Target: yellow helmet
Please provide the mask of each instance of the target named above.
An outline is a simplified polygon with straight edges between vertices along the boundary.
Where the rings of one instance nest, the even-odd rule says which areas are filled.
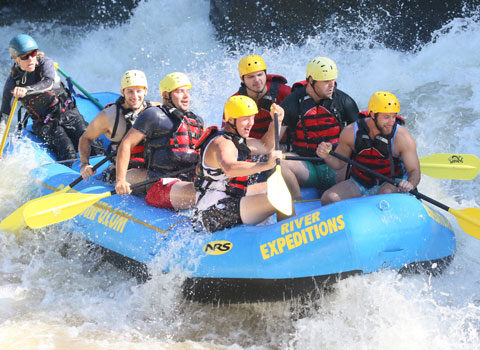
[[[315,80],[322,81],[326,81],[336,79],[338,75],[337,67],[334,61],[329,58],[325,57],[317,56],[310,61],[307,65],[306,76],[307,80],[310,75]]]
[[[238,68],[240,76],[241,79],[244,75],[259,71],[266,70],[267,69],[264,61],[260,56],[256,55],[249,55],[244,57],[239,61]]]
[[[170,92],[181,87],[187,86],[190,90],[192,87],[192,85],[189,79],[186,74],[179,72],[174,72],[166,75],[161,81],[159,85],[160,94],[163,94],[163,92]]]
[[[121,91],[128,87],[137,86],[143,87],[146,89],[148,89],[147,79],[143,71],[137,70],[127,70],[122,77],[121,82]]]
[[[226,103],[224,109],[225,120],[228,122],[230,119],[234,119],[246,116],[254,115],[258,113],[258,109],[256,104],[254,100],[248,96],[240,95],[236,95],[229,98]]]
[[[383,91],[378,91],[373,94],[369,100],[368,109],[369,112],[378,113],[400,113],[400,106],[398,100],[392,93]]]

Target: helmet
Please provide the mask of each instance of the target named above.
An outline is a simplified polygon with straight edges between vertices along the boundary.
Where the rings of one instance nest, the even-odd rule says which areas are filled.
[[[226,103],[224,109],[225,120],[228,122],[230,119],[234,119],[246,116],[254,115],[258,113],[258,109],[256,104],[254,100],[248,96],[240,95],[236,95],[229,98]]]
[[[186,86],[190,89],[193,88],[189,79],[184,73],[178,72],[172,72],[174,73],[167,74],[161,81],[159,85],[160,94],[163,94],[163,92],[170,92],[178,88]]]
[[[143,71],[137,70],[127,70],[122,77],[121,82],[121,91],[128,87],[137,86],[143,87],[148,90],[148,85],[146,77]]]
[[[26,34],[20,34],[11,39],[9,45],[9,49],[11,58],[15,58],[29,51],[38,49],[38,46],[35,40],[30,36]]]
[[[337,67],[334,61],[329,58],[319,56],[314,58],[307,64],[306,76],[307,80],[310,75],[314,80],[323,81],[332,80],[337,78],[338,74]]]
[[[373,94],[369,100],[368,109],[369,112],[378,113],[400,113],[400,106],[398,101],[396,97],[392,93],[383,91],[378,91]]]
[[[257,55],[249,55],[244,57],[239,61],[238,68],[240,76],[241,79],[244,75],[259,71],[266,70],[267,69],[265,63],[261,57]]]

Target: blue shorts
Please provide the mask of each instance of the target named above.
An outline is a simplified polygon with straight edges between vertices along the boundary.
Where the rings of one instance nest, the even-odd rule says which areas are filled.
[[[353,183],[358,187],[362,194],[362,196],[369,196],[376,195],[380,189],[385,183],[386,182],[381,183],[370,188],[367,188],[352,178],[351,178],[346,181],[350,181]],[[395,178],[394,180],[398,182],[408,179],[408,178],[407,174],[402,178]]]

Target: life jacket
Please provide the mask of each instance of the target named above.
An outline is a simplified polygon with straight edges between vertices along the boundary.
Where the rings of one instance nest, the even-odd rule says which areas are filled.
[[[306,93],[299,98],[299,120],[294,131],[292,146],[293,151],[301,156],[313,157],[318,146],[322,142],[329,142],[333,144],[338,143],[340,133],[343,127],[334,99],[326,99],[321,101],[322,105],[316,103],[312,97]],[[307,82],[304,81],[293,84],[295,88],[306,86]]]
[[[366,118],[370,117],[370,116],[368,111],[362,111],[360,112],[359,113],[359,119]],[[400,125],[405,125],[405,119],[402,117],[398,115],[396,117],[396,122]]]
[[[199,157],[199,152],[195,149],[195,145],[202,135],[204,125],[203,120],[192,112],[182,112],[174,107],[158,106],[172,121],[176,126],[174,132],[166,136],[164,130],[153,131],[152,135],[145,140],[145,158],[147,161],[147,168],[153,170],[166,170],[170,171],[185,167],[189,167],[197,162]],[[163,152],[166,157],[159,157],[156,152]]]
[[[396,133],[399,125],[395,123],[391,133],[387,136],[382,135],[378,135],[372,140],[369,135],[369,130],[366,119],[359,119],[354,126],[354,132],[355,136],[354,145],[354,151],[352,155],[353,160],[361,164],[378,173],[390,178],[402,178],[405,174],[405,169],[401,158],[393,156],[393,147]],[[367,188],[383,183],[383,181],[356,167],[354,165],[351,170],[351,176],[358,182]]]
[[[124,119],[126,123],[126,127],[125,132],[122,136],[120,141],[111,141],[107,151],[111,152],[113,148],[118,146],[127,133],[131,128],[138,117],[138,115],[133,109],[124,107],[125,99],[122,95],[114,103],[106,104],[105,109],[115,104],[116,108],[116,112],[114,124],[110,138],[111,139],[115,138],[120,120],[120,117]],[[145,162],[144,155],[144,140],[136,146],[131,150],[129,167],[137,167],[144,166]],[[143,111],[152,106],[151,101],[147,100],[144,100],[143,105]]]
[[[221,169],[213,169],[204,167],[203,164],[204,153],[206,148],[213,139],[217,137],[223,137],[233,142],[238,152],[237,161],[251,161],[251,152],[246,143],[246,139],[236,134],[218,130],[217,126],[212,126],[207,129],[202,138],[197,143],[195,147],[200,150],[200,161],[197,165],[195,176],[194,184],[196,191],[200,193],[197,202],[209,191],[216,191],[223,192],[232,197],[240,198],[246,195],[249,176],[227,177]]]
[[[250,132],[249,137],[261,139],[268,130],[270,124],[272,119],[270,115],[270,109],[272,104],[277,102],[279,88],[281,84],[286,84],[287,80],[283,76],[277,75],[267,75],[266,86],[267,84],[267,92],[262,98],[257,105],[259,112],[255,115],[254,124]],[[248,96],[247,92],[247,88],[245,84],[241,82],[241,86],[237,93],[239,95],[243,95]]]
[[[68,109],[74,108],[76,104],[69,91],[65,87],[58,76],[56,75],[52,88],[48,90],[37,93],[31,93],[20,99],[20,101],[27,111],[27,114],[31,116],[33,121],[37,123],[41,122],[46,123],[53,118],[57,118]],[[28,72],[24,72],[19,69],[17,65],[13,65],[11,72],[11,75],[15,82],[15,86],[24,87],[28,83],[26,82]],[[37,69],[33,72],[36,78],[39,82],[42,78],[41,73]],[[39,59],[44,55],[39,55]]]

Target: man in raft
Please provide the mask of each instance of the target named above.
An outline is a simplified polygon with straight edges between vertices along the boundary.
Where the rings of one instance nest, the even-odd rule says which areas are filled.
[[[26,111],[26,116],[32,118],[34,132],[54,154],[58,161],[76,159],[76,151],[80,137],[86,129],[88,124],[80,113],[70,92],[62,83],[56,71],[53,61],[38,50],[38,45],[32,37],[26,34],[20,34],[11,39],[9,46],[10,54],[14,64],[4,86],[0,118],[10,114],[13,97],[18,97]],[[102,154],[104,151],[100,141],[96,140],[93,145],[92,155]]]
[[[305,81],[295,83],[292,87],[292,93],[283,100],[281,104],[285,111],[285,117],[282,129],[282,135],[288,127],[292,135],[292,149],[295,155],[310,157],[315,157],[315,150],[321,142],[337,143],[341,130],[347,125],[357,120],[359,111],[356,103],[350,96],[336,87],[336,80],[338,76],[338,71],[335,62],[329,58],[320,56],[312,59],[307,65]],[[344,172],[340,172],[336,180],[336,173],[323,163],[304,161],[287,160],[282,162],[282,167],[286,167],[294,173],[300,187],[316,187],[321,191],[328,189],[344,176]]]
[[[190,110],[190,90],[192,86],[188,77],[184,73],[174,72],[165,76],[159,84],[163,105],[149,108],[141,113],[121,143],[118,149],[116,164],[116,193],[121,194],[131,193],[130,184],[137,183],[148,179],[165,178],[152,186],[148,191],[146,198],[147,203],[154,206],[171,209],[185,209],[191,207],[195,201],[195,193],[193,182],[194,168],[199,158],[199,152],[194,149],[204,130],[204,121]],[[146,168],[136,169],[131,169],[127,172],[132,150],[144,141]],[[184,173],[176,176],[180,179],[171,179],[170,174],[182,169],[186,169]]]
[[[287,85],[287,79],[280,75],[267,74],[267,67],[262,57],[258,55],[246,55],[238,62],[238,70],[241,83],[240,88],[233,96],[238,95],[250,96],[256,103],[259,111],[255,116],[254,124],[250,132],[249,137],[261,139],[267,131],[271,121],[270,112],[271,105],[275,103],[279,104],[291,93],[291,88]],[[271,171],[257,174],[250,176],[250,183],[254,183],[264,181]],[[267,161],[267,155],[252,155],[252,161]],[[286,144],[286,139],[287,133],[285,133],[284,139],[279,142]],[[225,116],[223,116],[222,126],[225,126]]]
[[[111,143],[108,152],[114,152],[123,138],[130,129],[140,113],[147,108],[160,105],[160,102],[152,102],[145,99],[148,91],[148,86],[147,79],[143,71],[137,70],[127,70],[121,78],[121,87],[120,91],[121,95],[116,102],[106,106],[93,120],[88,126],[86,130],[80,138],[79,143],[79,154],[81,162],[81,175],[85,179],[93,175],[92,167],[89,163],[89,158],[91,147],[91,143],[100,136],[105,135]],[[137,167],[141,168],[145,166],[145,162],[143,156],[143,142],[133,149],[130,160],[129,168]],[[113,166],[106,170],[106,180],[112,178],[115,182],[115,168]]]
[[[397,186],[382,181],[363,170],[352,165],[351,178],[335,185],[324,193],[321,199],[323,206],[340,200],[368,195],[391,193],[406,193],[417,187],[421,179],[420,165],[417,153],[415,140],[407,129],[398,124],[403,120],[397,115],[400,111],[400,106],[396,97],[389,92],[379,91],[373,94],[368,105],[368,117],[360,119],[353,124],[349,125],[342,131],[336,153],[353,160],[384,176],[398,180]],[[332,144],[328,142],[322,142],[316,150],[316,154],[323,159],[333,169],[340,169],[346,164],[339,159],[329,154]]]
[[[277,112],[279,123],[283,120],[284,113],[282,108],[275,104],[271,106],[270,116],[271,120],[267,131],[261,139],[249,137],[258,109],[254,100],[247,96],[237,95],[229,98],[225,105],[224,112],[226,123],[224,128],[220,131],[215,127],[210,127],[197,146],[201,151],[201,158],[196,170],[195,188],[197,192],[194,220],[200,224],[205,231],[213,232],[240,224],[258,224],[276,212],[275,208],[267,201],[266,182],[255,184],[255,191],[250,192],[248,184],[249,177],[257,173],[272,169],[276,164],[276,160],[282,158],[282,152],[274,149],[275,141],[273,117]],[[251,154],[268,154],[267,161],[250,162]],[[258,185],[263,185],[261,192]],[[287,185],[290,180],[286,179]]]

